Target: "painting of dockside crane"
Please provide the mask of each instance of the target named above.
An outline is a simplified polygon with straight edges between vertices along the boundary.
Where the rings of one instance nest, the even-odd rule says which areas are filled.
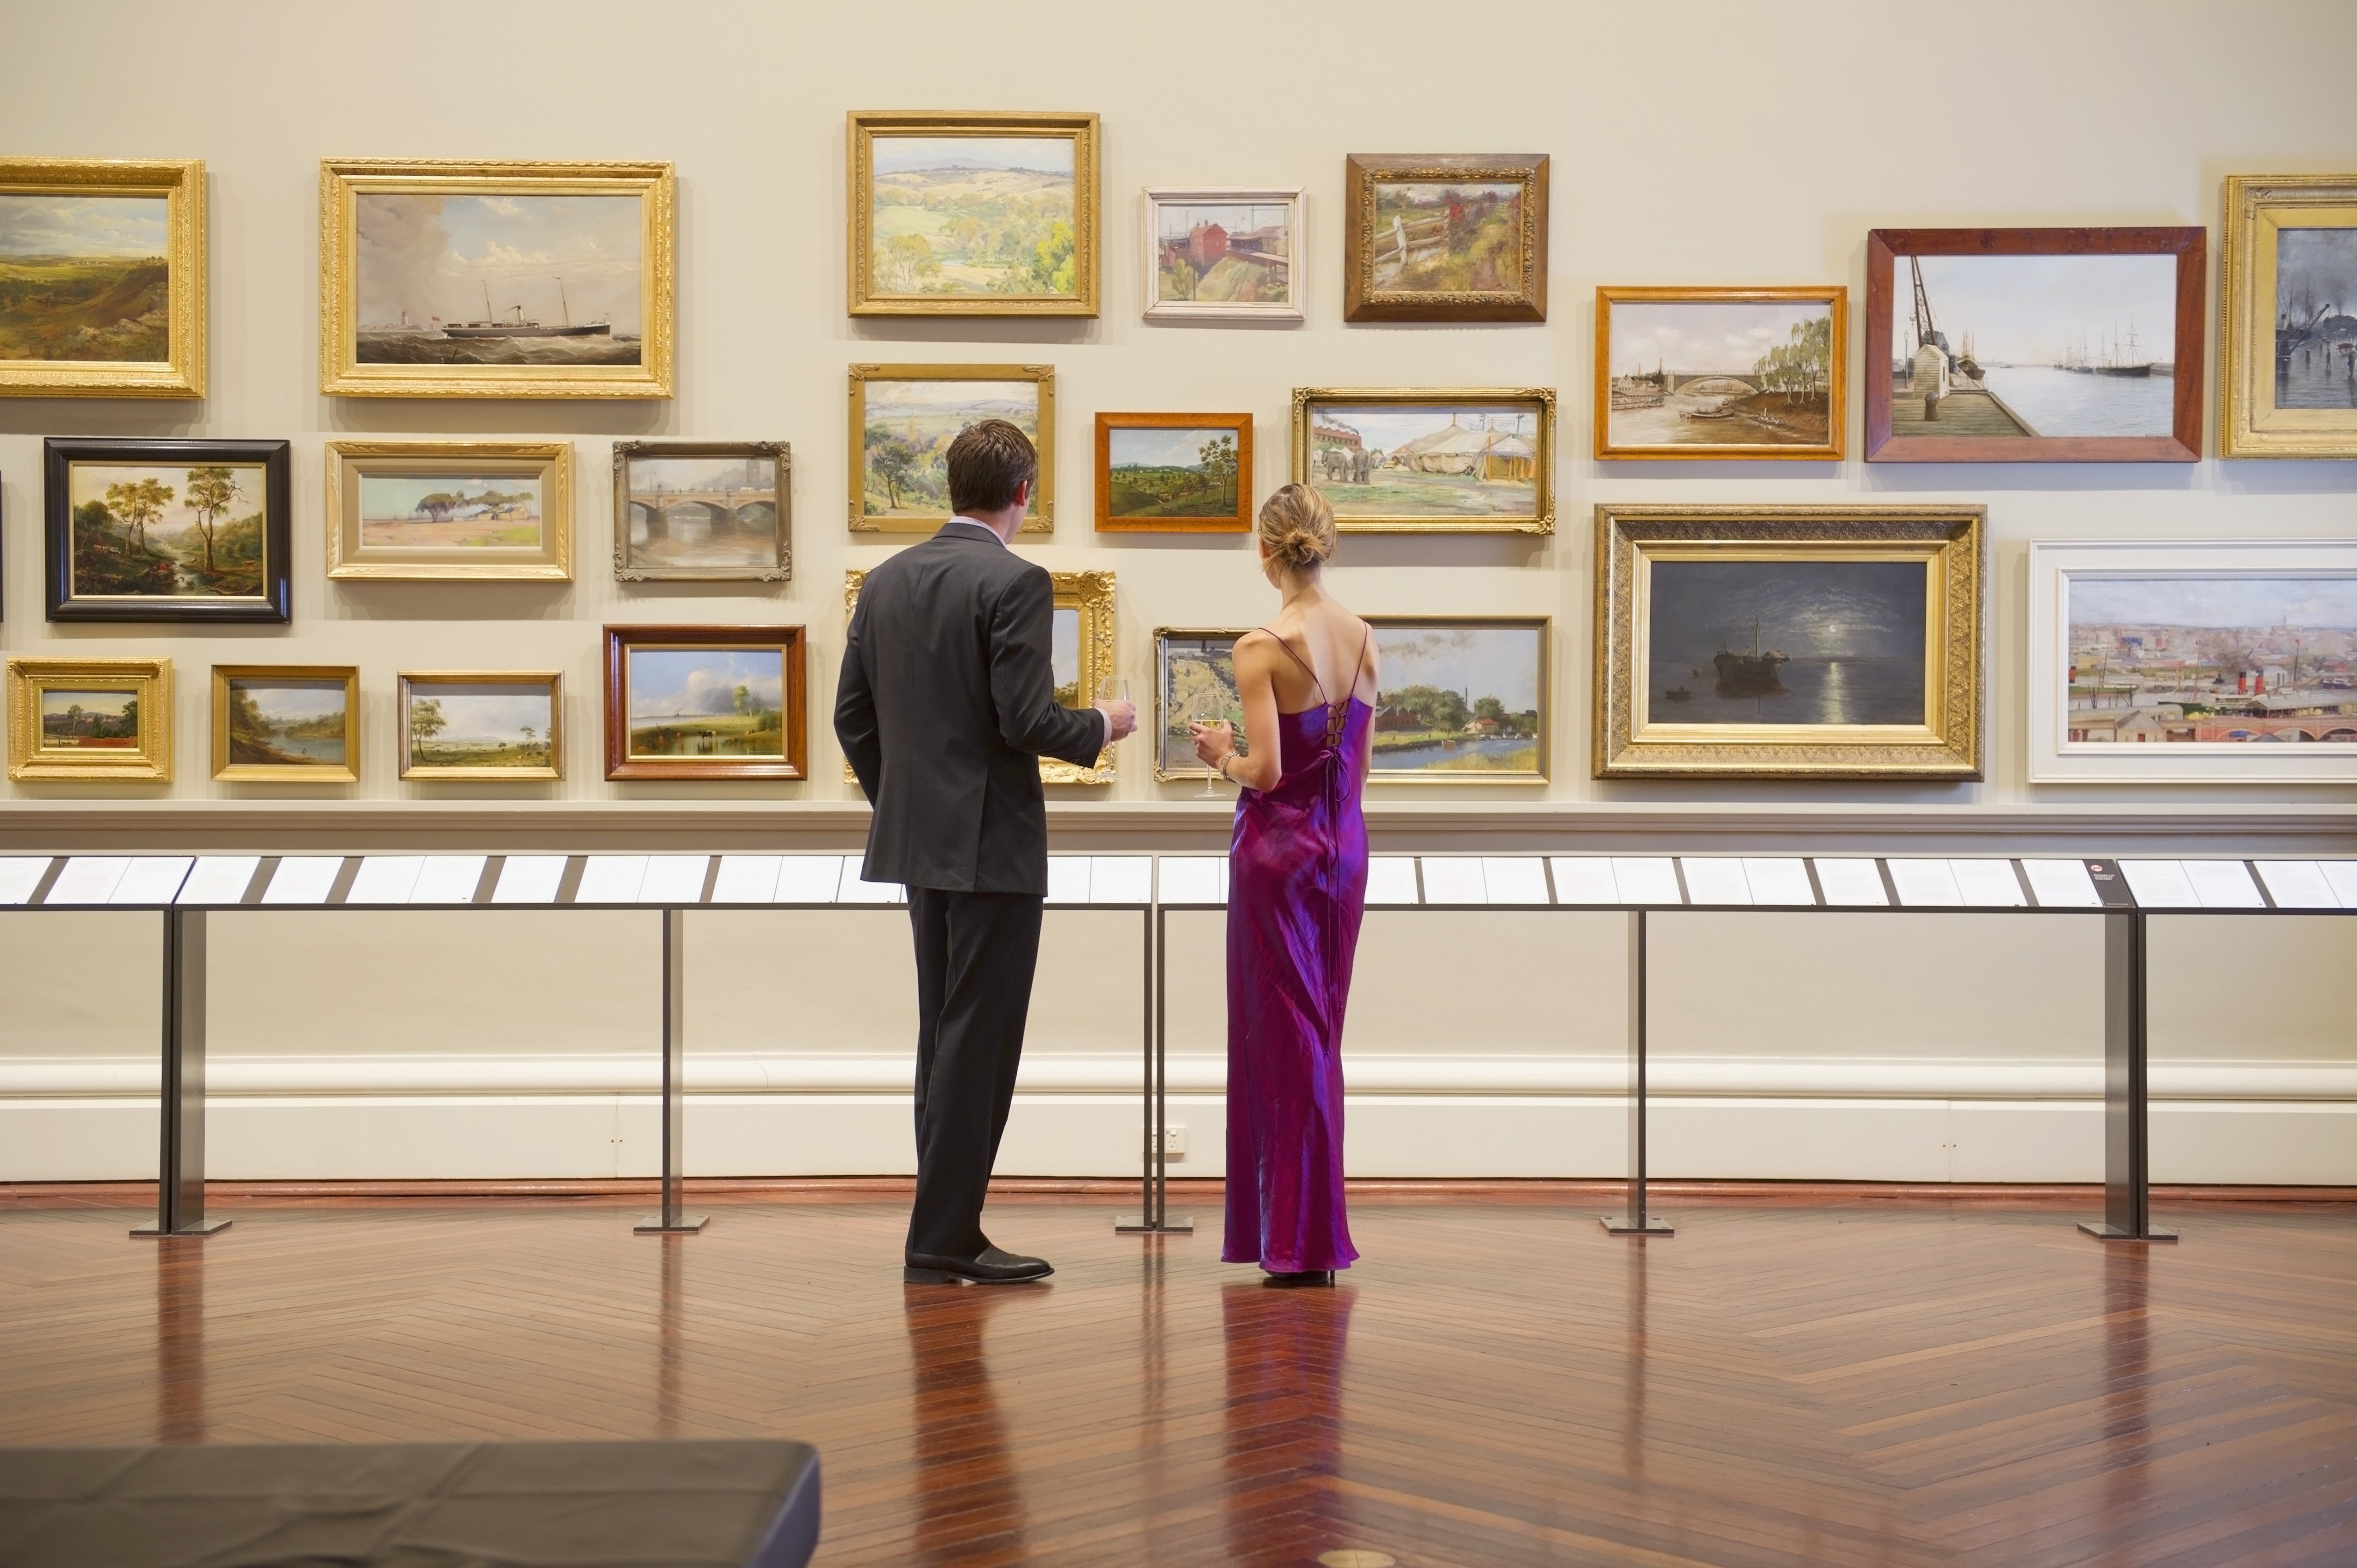
[[[1839,458],[1843,450],[1846,366],[1846,291],[1836,287],[1727,290],[1670,288],[1600,288],[1598,292],[1598,409],[1595,453],[1598,458],[1751,457]]]
[[[1293,479],[1314,487],[1329,502],[1342,531],[1436,531],[1550,532],[1553,525],[1552,468],[1554,394],[1551,391],[1357,393],[1320,389],[1296,389]]]
[[[2286,227],[2277,233],[2276,322],[2274,348],[2276,382],[2275,403],[2278,409],[2357,409],[2357,227]]]
[[[2347,458],[2357,456],[2357,174],[2231,176],[2224,181],[2224,221],[2220,275],[2224,362],[2219,386],[2220,455],[2241,457]]]

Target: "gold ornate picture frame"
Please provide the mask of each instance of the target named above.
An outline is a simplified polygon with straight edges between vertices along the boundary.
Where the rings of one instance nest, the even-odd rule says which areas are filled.
[[[674,188],[673,166],[659,162],[495,162],[467,160],[336,159],[321,163],[319,346],[323,395],[405,397],[670,398],[674,389]]]
[[[1552,388],[1300,388],[1293,391],[1290,478],[1326,497],[1341,532],[1504,532],[1546,534],[1554,532],[1556,392]]]
[[[359,671],[355,666],[273,665],[213,665],[211,671],[211,777],[220,781],[326,784],[356,783],[362,746]]]
[[[199,398],[205,394],[207,369],[207,242],[205,167],[201,160],[0,158],[0,234],[38,229],[39,251],[0,254],[0,280],[10,286],[9,319],[0,326],[0,396]]]
[[[398,675],[397,738],[400,779],[406,781],[528,782],[561,780],[564,760],[563,677],[559,671],[404,671]]]
[[[1051,572],[1056,622],[1051,652],[1062,675],[1068,649],[1073,680],[1058,682],[1058,698],[1065,706],[1088,707],[1100,682],[1117,673],[1115,630],[1115,574],[1110,571]],[[1092,767],[1082,768],[1055,757],[1039,758],[1040,778],[1044,784],[1110,784],[1117,779],[1114,746],[1107,746]],[[845,627],[856,605],[866,571],[853,568],[845,575]],[[855,779],[847,761],[844,771],[847,780]]]
[[[2220,283],[2222,341],[2219,394],[2220,456],[2232,457],[2357,458],[2357,306],[2339,285],[2357,273],[2357,173],[2334,175],[2231,176],[2224,180]]]
[[[20,782],[170,782],[173,777],[173,671],[170,659],[70,658],[11,658],[6,664],[6,717],[9,779]]]
[[[346,581],[565,581],[572,577],[573,449],[571,442],[360,442],[327,443],[325,508],[328,577]]]
[[[927,316],[1096,317],[1100,312],[1100,235],[1099,117],[1092,113],[1007,112],[851,112],[847,116],[847,311],[852,317]]]
[[[1982,776],[1986,675],[1985,508],[1948,505],[1808,507],[1603,506],[1596,508],[1593,771],[1597,778],[1857,778],[1976,779]]]
[[[1039,470],[1029,510],[1018,532],[1051,534],[1055,526],[1055,371],[1051,364],[854,364],[849,368],[847,526],[854,532],[931,533],[951,517],[944,456],[951,442],[965,426],[987,418],[1003,418],[1023,429],[1037,449]]]
[[[1548,155],[1350,155],[1346,164],[1344,317],[1346,321],[1543,321],[1546,317],[1549,160]]]

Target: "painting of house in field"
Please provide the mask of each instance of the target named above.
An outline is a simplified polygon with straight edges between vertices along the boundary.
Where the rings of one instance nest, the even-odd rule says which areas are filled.
[[[169,360],[169,199],[163,196],[98,196],[66,194],[0,194],[0,360],[163,362]]]
[[[1416,518],[1530,518],[1539,511],[1544,412],[1527,403],[1358,404],[1339,401],[1312,403],[1308,409],[1307,481],[1327,499],[1339,520],[1355,517]]]
[[[1029,136],[877,134],[872,141],[867,281],[871,295],[968,295],[1074,298],[1081,295],[1075,227],[1076,139],[1070,134]]]
[[[2165,744],[2233,746],[2321,742],[2357,746],[2357,577],[2274,578],[2188,574],[2132,577],[2068,576],[2066,612],[2070,665],[2064,680],[2067,743]]]
[[[1523,184],[1519,181],[1433,181],[1384,178],[1376,181],[1372,250],[1374,285],[1378,290],[1423,293],[1517,292],[1523,290]]]
[[[1288,203],[1217,203],[1172,200],[1155,203],[1156,298],[1161,302],[1284,306],[1293,303],[1293,263],[1292,205]]]
[[[1375,618],[1372,622],[1382,675],[1372,743],[1372,777],[1540,780],[1545,774],[1546,628],[1543,622],[1401,620]]]
[[[400,549],[542,549],[545,512],[543,478],[533,473],[481,477],[461,473],[363,473],[360,476],[361,542],[364,546]]]
[[[261,463],[203,465],[73,462],[69,467],[72,598],[253,598],[264,595],[268,469]]]
[[[1040,435],[1041,385],[1035,381],[901,380],[871,377],[866,380],[861,478],[862,515],[880,519],[945,519],[950,513],[946,469],[946,449],[962,431],[983,419],[1002,419],[1015,424],[1037,444]],[[1039,497],[1035,493],[1031,510],[1037,515]]]

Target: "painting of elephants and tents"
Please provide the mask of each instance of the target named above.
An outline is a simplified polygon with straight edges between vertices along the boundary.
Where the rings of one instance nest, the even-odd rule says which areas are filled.
[[[1380,665],[1380,687],[1373,729],[1371,778],[1437,781],[1543,781],[1545,776],[1547,638],[1544,622],[1399,620],[1374,617],[1370,620]]]
[[[1076,139],[1072,134],[1024,136],[877,134],[871,142],[867,272],[870,296],[983,295],[1081,298],[1075,221]]]
[[[637,194],[459,194],[371,190],[354,195],[354,359],[362,365],[633,366],[641,364],[644,199]]]
[[[1534,520],[1542,515],[1541,466],[1545,456],[1544,408],[1527,403],[1356,403],[1341,400],[1314,403],[1308,410],[1307,481],[1326,499],[1339,519]]]
[[[47,362],[86,361],[162,363],[169,360],[169,199],[164,196],[100,196],[0,193],[0,360]]]
[[[864,425],[861,472],[862,516],[877,519],[944,519],[950,515],[946,467],[947,447],[964,428],[987,418],[1002,419],[1013,424],[1037,445],[1040,435],[1041,385],[1033,381],[907,380],[868,379],[864,381]],[[1036,487],[1029,515],[1037,517],[1049,470],[1043,462],[1040,486]]]
[[[432,550],[543,550],[546,512],[544,478],[534,473],[484,477],[461,473],[362,473],[359,477],[361,543],[371,548]]]
[[[267,597],[267,468],[262,462],[197,465],[73,461],[69,465],[71,599],[138,598],[200,600],[260,599]]]

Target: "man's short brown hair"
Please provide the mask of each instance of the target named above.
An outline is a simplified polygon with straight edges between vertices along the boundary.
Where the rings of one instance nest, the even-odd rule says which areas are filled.
[[[1000,512],[1014,503],[1018,486],[1037,480],[1039,457],[1032,443],[1017,425],[1004,420],[988,418],[965,428],[952,442],[945,456],[951,505],[956,514],[977,517]]]

